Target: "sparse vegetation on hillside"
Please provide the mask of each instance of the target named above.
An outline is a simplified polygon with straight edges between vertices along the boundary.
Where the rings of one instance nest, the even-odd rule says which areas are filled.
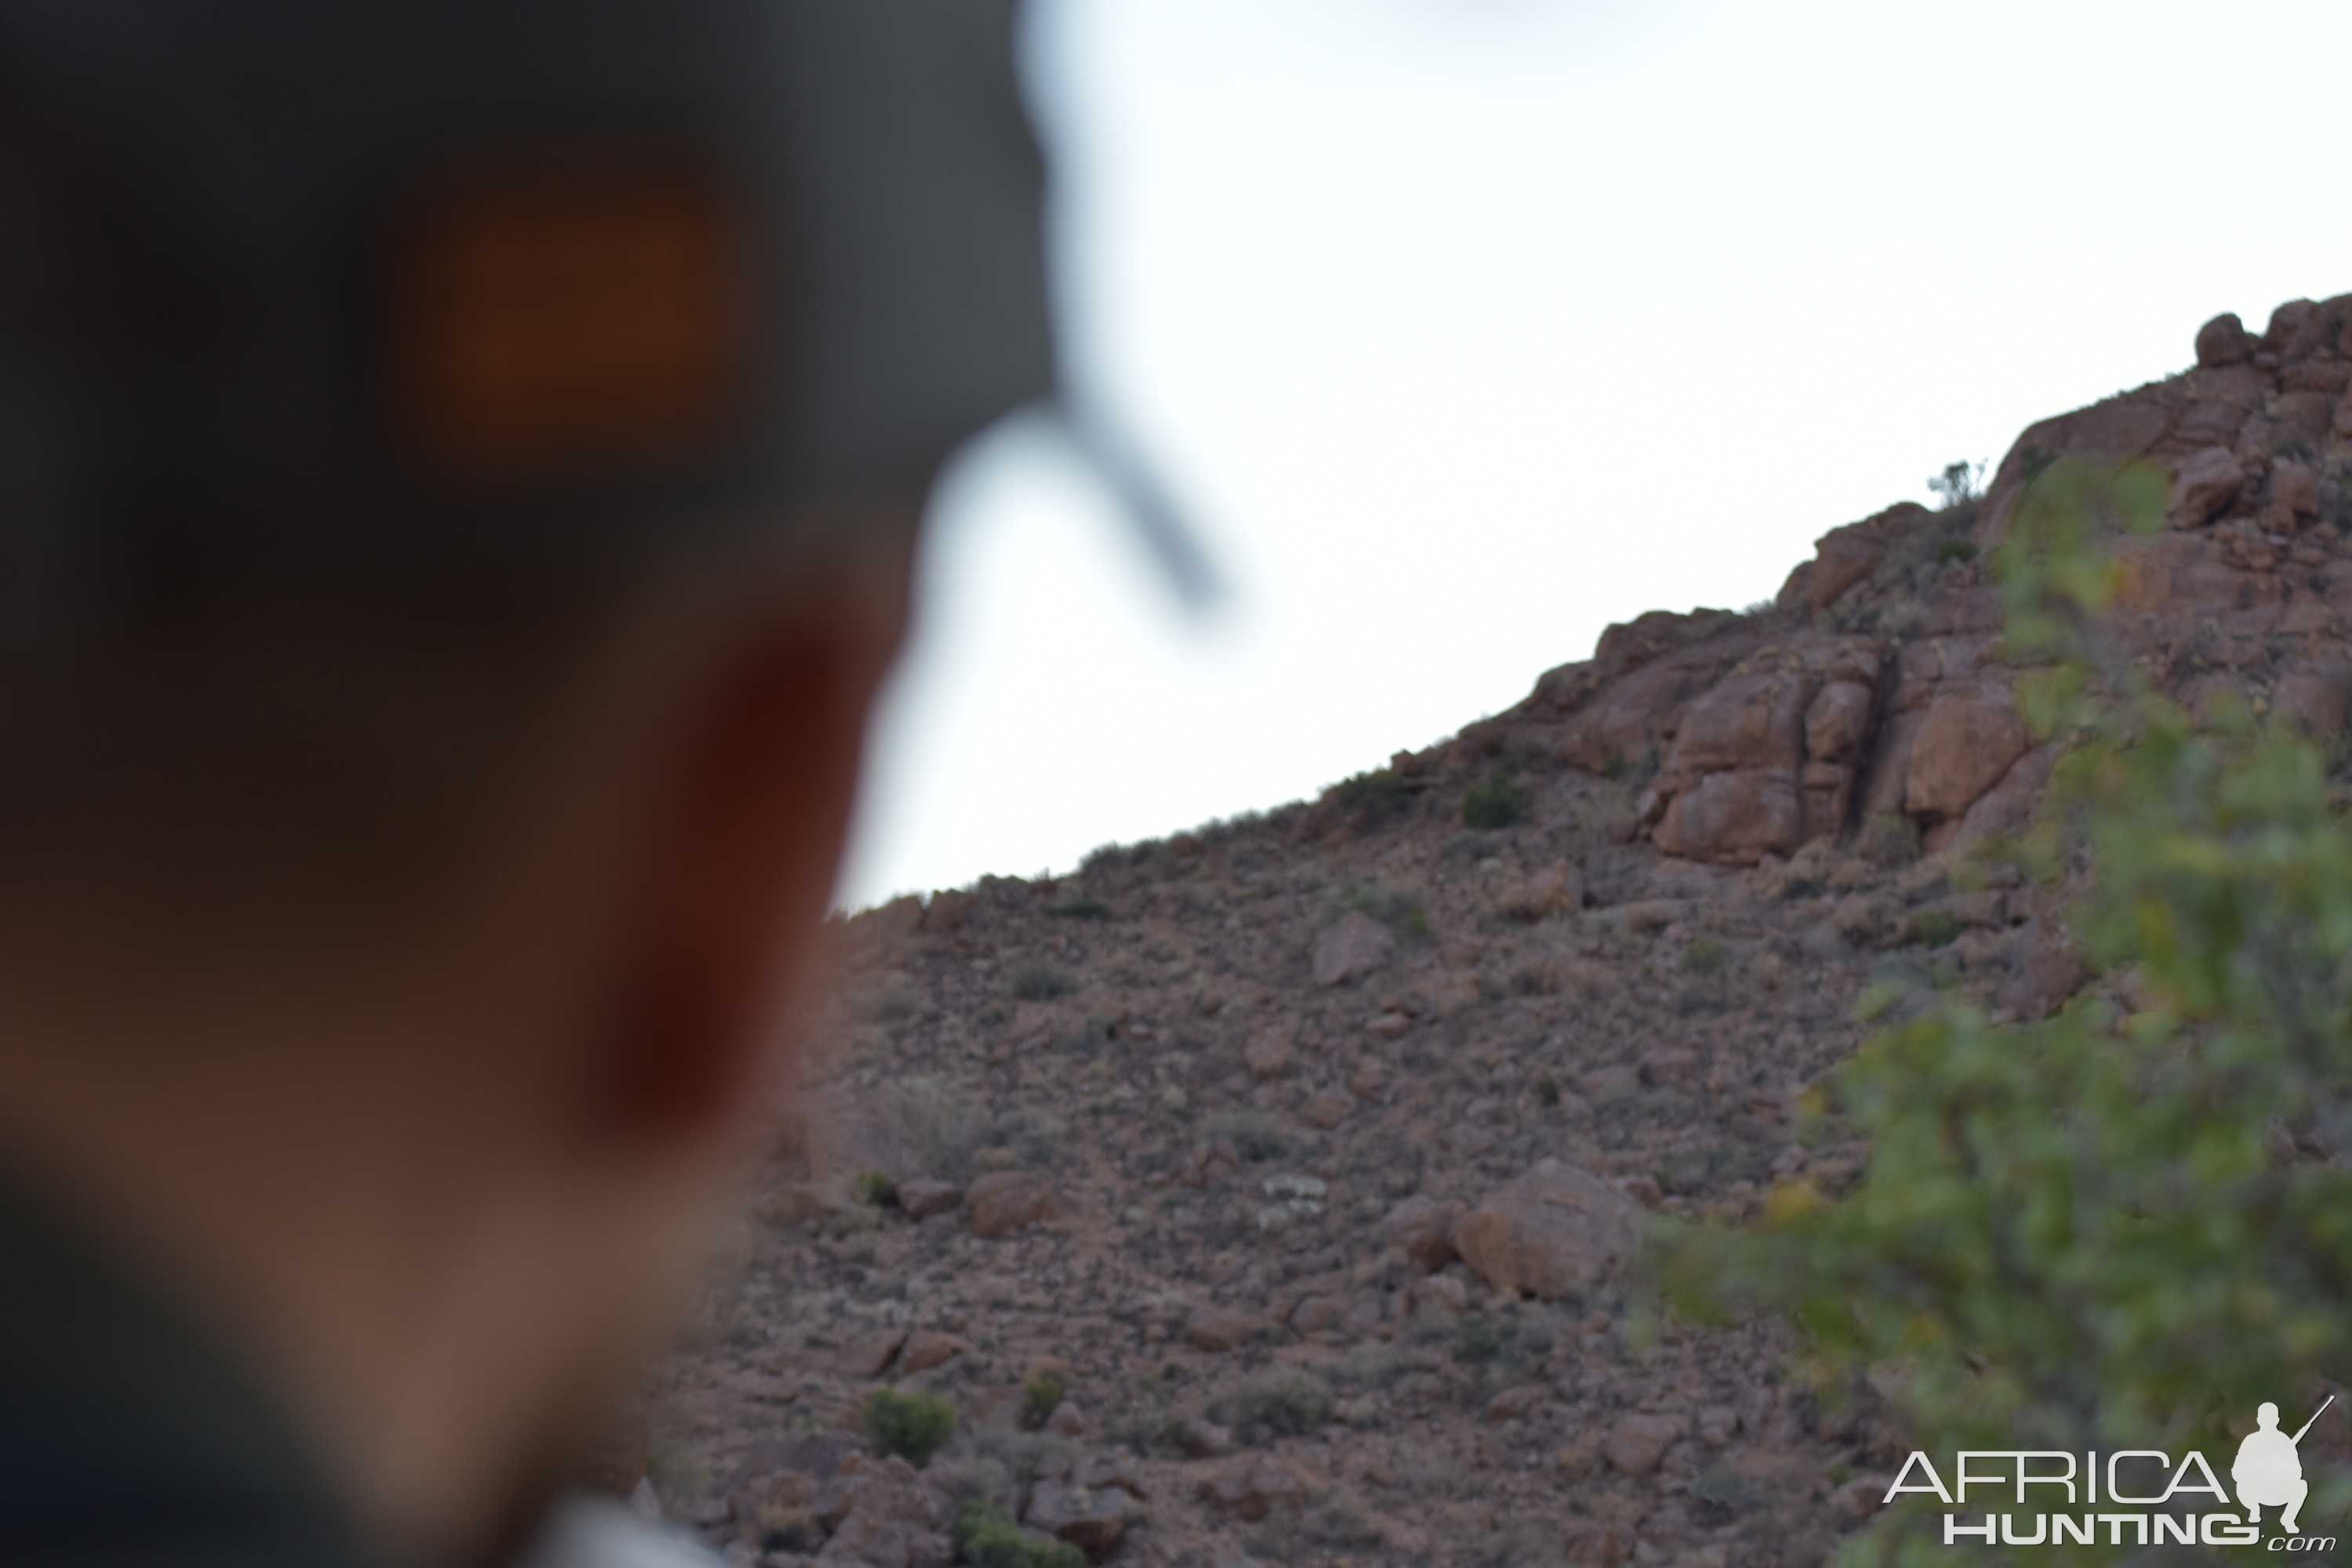
[[[863,1408],[864,1429],[881,1453],[903,1457],[919,1468],[929,1463],[932,1456],[951,1438],[956,1422],[955,1407],[944,1399],[927,1394],[905,1394],[884,1388],[869,1395]]]
[[[1929,490],[1937,497],[1945,510],[1956,509],[1978,500],[1986,466],[1983,461],[1958,460],[1947,465],[1940,473],[1928,479],[1927,484]]]
[[[965,1500],[955,1516],[951,1540],[961,1559],[977,1568],[1085,1568],[1087,1558],[1078,1548],[1066,1542],[1046,1541],[1024,1531],[993,1500],[976,1499]]]
[[[1410,812],[1418,793],[1411,783],[1391,769],[1381,769],[1352,775],[1330,788],[1323,798],[1340,813],[1366,826],[1376,826],[1394,820]]]
[[[1023,1000],[1040,1001],[1054,999],[1069,994],[1076,989],[1076,978],[1061,966],[1043,959],[1031,959],[1015,967],[1008,980],[1013,995]]]
[[[1487,776],[1465,793],[1460,814],[1464,826],[1479,831],[1492,831],[1512,826],[1526,819],[1533,806],[1532,796],[1500,771]]]

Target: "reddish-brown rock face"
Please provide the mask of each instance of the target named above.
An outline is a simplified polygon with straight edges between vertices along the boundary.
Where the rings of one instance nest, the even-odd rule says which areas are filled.
[[[1949,691],[1939,697],[1929,709],[1910,752],[1906,773],[1905,805],[1914,817],[1928,825],[1960,816],[1998,781],[2032,744],[2032,735],[2018,713],[2008,688],[1990,681],[1981,687]]]
[[[1671,799],[1653,837],[1662,851],[1685,859],[1752,866],[1768,854],[1786,854],[1796,847],[1801,825],[1797,777],[1792,769],[1727,771],[1706,775]]]
[[[2110,637],[2191,706],[2225,695],[2284,712],[2315,732],[2341,728],[2352,708],[2338,602],[2352,595],[2352,562],[2337,552],[2352,506],[2351,297],[2283,305],[2259,339],[2222,316],[2197,334],[2198,369],[2031,426],[2003,460],[1980,503],[1940,515],[1907,502],[1823,535],[1765,616],[1648,615],[1606,634],[1593,662],[1548,673],[1526,710],[1558,736],[1562,759],[1591,773],[1656,765],[1635,829],[1665,856],[1720,867],[1753,866],[1815,842],[1885,833],[1893,823],[1927,852],[1975,844],[2027,821],[2053,763],[2015,708],[2015,670],[1999,660],[2000,605],[1985,557],[2002,542],[2030,481],[2056,458],[2156,463],[2170,481],[2167,534],[2112,540],[2119,568]],[[1515,716],[1480,726],[1500,736]]]

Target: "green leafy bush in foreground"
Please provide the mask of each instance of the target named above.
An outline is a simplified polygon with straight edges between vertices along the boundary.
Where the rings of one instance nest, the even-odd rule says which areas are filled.
[[[954,1406],[944,1398],[921,1393],[908,1394],[883,1388],[869,1396],[863,1408],[863,1424],[869,1437],[882,1454],[902,1456],[919,1469],[951,1438],[957,1417]]]
[[[2041,820],[2014,852],[2021,866],[2046,880],[2086,853],[2095,879],[2065,920],[2110,981],[2042,1021],[2002,1026],[1951,995],[1868,1042],[1811,1107],[1871,1140],[1871,1161],[1860,1183],[1834,1201],[1801,1180],[1774,1190],[1755,1229],[1664,1231],[1652,1261],[1680,1310],[1709,1318],[1782,1311],[1801,1329],[1806,1370],[1832,1404],[1868,1384],[1939,1467],[1957,1450],[2201,1449],[2223,1473],[2259,1402],[2276,1401],[2290,1432],[2320,1405],[2321,1384],[2352,1373],[2352,1179],[2336,1152],[2352,1150],[2352,826],[2315,746],[2241,708],[2189,715],[2153,692],[2107,645],[2097,618],[2118,577],[2099,540],[2119,520],[2151,527],[2162,502],[2162,476],[2128,468],[2114,476],[2060,462],[2036,478],[1999,559],[2027,717],[2066,747]],[[1847,1563],[1986,1561],[1986,1548],[1943,1545],[1937,1500],[1906,1495],[1845,1549]],[[2304,1528],[2329,1528],[2352,1498],[2342,1471],[2313,1466]],[[2105,1562],[2136,1548],[2052,1544],[2031,1554],[2036,1563]]]
[[[950,1535],[961,1559],[980,1568],[1084,1568],[1086,1555],[1075,1545],[1063,1542],[1047,1542],[1019,1528],[996,1502],[974,1497],[961,1504],[953,1522]]]

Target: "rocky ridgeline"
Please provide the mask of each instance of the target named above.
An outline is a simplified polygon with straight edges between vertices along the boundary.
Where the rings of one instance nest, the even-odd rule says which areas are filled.
[[[2225,316],[2197,334],[2198,368],[2027,430],[1979,501],[1937,512],[1906,504],[1826,535],[1769,607],[1645,616],[1607,631],[1591,660],[1548,672],[1522,705],[1302,805],[1092,857],[1078,874],[901,900],[840,925],[843,973],[734,1264],[650,1395],[652,1478],[636,1495],[742,1562],[944,1565],[956,1507],[987,1497],[1030,1534],[1137,1565],[1374,1561],[1512,1565],[1816,1563],[1874,1510],[1904,1445],[1870,1395],[1828,1409],[1785,1373],[1783,1329],[1643,1331],[1626,1288],[1647,1210],[1739,1218],[1796,1174],[1836,1190],[1863,1161],[1794,1114],[1803,1088],[1857,1045],[1856,998],[1877,982],[1959,990],[1998,1014],[2040,1016],[2086,981],[2042,889],[1969,856],[2031,814],[2052,760],[2017,714],[1987,563],[2036,467],[2061,456],[2152,459],[2174,478],[2169,531],[2116,542],[2128,568],[2115,632],[2122,653],[2190,703],[2229,693],[2325,731],[2345,721],[2352,299],[2284,305],[2259,339]],[[858,1413],[882,1386],[951,1401],[956,1435],[923,1468],[872,1451]]]

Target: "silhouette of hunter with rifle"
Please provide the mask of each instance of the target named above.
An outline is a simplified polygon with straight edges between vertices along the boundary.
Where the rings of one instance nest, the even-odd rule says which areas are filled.
[[[2301,1533],[2295,1519],[2308,1494],[2309,1483],[2303,1478],[2298,1447],[2301,1439],[2333,1400],[2332,1394],[2292,1438],[2278,1431],[2279,1411],[2275,1404],[2264,1403],[2258,1408],[2258,1428],[2242,1439],[2231,1473],[2249,1523],[2259,1523],[2263,1506],[2282,1507],[2279,1523],[2287,1533]]]

